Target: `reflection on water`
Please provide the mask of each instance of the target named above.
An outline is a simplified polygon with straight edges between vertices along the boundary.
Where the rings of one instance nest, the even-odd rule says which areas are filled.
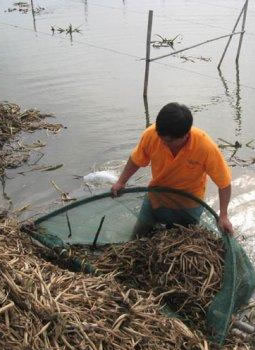
[[[11,210],[13,208],[13,204],[11,199],[6,192],[6,180],[5,175],[1,175],[0,178],[1,185],[2,189],[2,196],[4,201],[3,205],[4,203],[4,208],[7,208],[5,209]]]
[[[237,136],[240,134],[241,130],[241,125],[242,123],[241,119],[242,115],[241,98],[240,78],[239,73],[239,63],[236,63],[236,105],[235,103],[236,109],[236,113],[235,122],[236,120],[238,127],[237,125],[236,136]]]
[[[89,22],[88,21],[88,1],[87,0],[83,0],[84,2],[84,13],[85,23]]]
[[[235,64],[236,72],[235,76],[236,78],[236,87],[235,91],[231,93],[227,83],[227,81],[224,77],[222,72],[220,68],[218,68],[218,72],[224,88],[226,97],[227,97],[230,105],[233,110],[234,114],[234,119],[236,123],[235,134],[236,136],[240,136],[242,127],[242,115],[241,96],[240,79],[239,64],[237,63]]]

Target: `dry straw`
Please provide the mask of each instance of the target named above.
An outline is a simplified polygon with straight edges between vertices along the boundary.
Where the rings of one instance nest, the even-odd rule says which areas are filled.
[[[105,273],[114,269],[118,274],[117,279],[129,287],[134,287],[148,291],[153,291],[156,295],[164,293],[164,301],[169,304],[172,309],[182,316],[191,321],[203,323],[207,309],[215,294],[220,290],[223,271],[223,259],[224,253],[223,246],[223,242],[206,229],[199,227],[187,228],[180,226],[175,229],[167,230],[156,234],[150,239],[138,240],[129,242],[123,245],[110,247],[99,259],[95,264],[98,269]]]
[[[134,274],[136,264],[130,255],[132,250],[131,246],[140,242],[147,249],[157,240],[158,245],[157,254],[157,263],[147,262],[152,278],[156,276],[156,269],[166,270],[153,283],[160,282],[160,289],[170,285],[176,280],[181,268],[185,268],[186,274],[184,279],[188,279],[188,273],[201,270],[201,276],[207,272],[206,283],[200,284],[200,299],[207,303],[208,295],[215,289],[218,282],[217,274],[210,274],[212,268],[210,263],[205,267],[187,257],[183,248],[181,253],[179,247],[181,236],[175,245],[164,239],[168,238],[166,233],[153,237],[150,243],[142,240],[128,243],[122,246],[109,249],[98,262],[98,269],[111,271],[104,275],[94,276],[71,272],[60,268],[39,257],[44,249],[34,244],[26,234],[21,233],[17,220],[2,214],[0,224],[0,347],[4,350],[31,350],[54,349],[65,350],[69,349],[112,350],[119,349],[123,350],[134,349],[138,350],[185,349],[215,349],[208,342],[202,332],[188,327],[179,319],[166,317],[161,310],[162,301],[166,293],[160,293],[159,289],[156,296],[154,290],[149,290],[149,280],[145,285],[146,292],[118,282],[128,270],[127,265]],[[194,242],[189,247],[192,254],[202,255],[202,250]],[[235,343],[231,343],[224,349],[244,349],[235,338]],[[117,260],[110,270],[109,265],[113,258],[114,253]],[[174,259],[174,263],[170,270],[167,259]],[[208,247],[215,252],[215,242],[211,242]],[[138,254],[139,264],[143,264],[143,254]],[[174,265],[181,256],[181,265]],[[121,261],[121,266],[116,267]]]

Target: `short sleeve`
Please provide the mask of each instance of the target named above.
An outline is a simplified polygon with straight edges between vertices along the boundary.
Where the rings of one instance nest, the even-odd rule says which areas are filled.
[[[215,184],[221,189],[226,187],[230,185],[231,181],[231,172],[225,160],[223,155],[216,144],[212,141],[210,147],[207,158],[206,163],[206,172],[210,177]]]
[[[141,138],[139,142],[132,152],[131,155],[131,159],[136,165],[140,167],[144,167],[148,166],[150,162],[149,149],[149,136],[147,130],[145,130],[141,137]]]

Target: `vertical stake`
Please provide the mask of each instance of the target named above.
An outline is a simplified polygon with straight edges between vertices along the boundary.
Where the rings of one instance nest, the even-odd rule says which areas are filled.
[[[35,15],[34,5],[33,0],[31,0],[31,8],[33,20],[34,31],[37,32],[36,24]]]
[[[146,128],[150,126],[151,124],[150,122],[149,109],[147,96],[143,96],[145,110],[146,122]]]
[[[238,62],[241,48],[242,44],[243,38],[245,27],[247,13],[248,5],[248,0],[246,0],[245,5],[243,6],[245,6],[244,10],[242,26],[242,30],[243,34],[242,32],[239,39],[238,52],[237,50],[236,62]]]
[[[221,58],[217,67],[219,70],[221,65],[221,64],[223,60],[229,45],[232,39],[233,35],[231,36],[230,36],[227,43]],[[246,6],[247,0],[246,1],[241,11],[233,28],[232,33],[234,33],[237,26],[244,11]],[[243,35],[242,33],[241,35]]]
[[[143,96],[147,96],[147,92],[149,75],[150,54],[151,36],[152,27],[153,11],[151,10],[149,10],[148,21],[147,35],[146,54],[146,63],[145,70],[144,87]]]
[[[96,249],[96,245],[98,237],[102,227],[103,223],[105,219],[105,214],[101,219],[100,224],[96,233],[92,246],[90,246],[91,251],[92,250],[95,250]]]

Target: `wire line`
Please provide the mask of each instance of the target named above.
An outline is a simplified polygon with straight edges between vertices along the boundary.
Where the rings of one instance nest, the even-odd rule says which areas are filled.
[[[104,47],[88,43],[82,42],[84,41],[73,40],[74,43],[78,43],[81,44],[98,49],[110,52],[124,56],[134,58],[138,61],[141,61],[141,57],[131,54],[123,52],[117,50]],[[208,78],[208,79],[219,80],[219,77],[214,77],[209,75],[184,68],[178,67],[174,65],[157,62],[152,61],[152,63],[161,65],[167,67],[172,68],[186,72]],[[2,22],[0,22],[0,25],[4,25],[12,27],[23,30],[34,32],[34,30],[30,28],[26,28],[21,26]],[[240,84],[240,86],[249,89],[255,90],[255,87],[243,84]],[[52,34],[39,31],[35,33],[45,35],[49,37],[53,37]],[[229,80],[224,80],[227,82],[231,84],[235,85],[237,84],[233,81]],[[64,40],[68,40],[70,39],[66,38],[57,37],[59,39]]]
[[[198,22],[177,18],[179,19],[173,18],[171,16],[171,18],[166,15],[157,15],[157,14],[153,16],[159,18],[161,18],[169,19],[169,20],[177,22],[182,22],[189,23],[206,27],[208,27],[226,30],[228,29],[225,27],[221,27],[217,25],[201,23],[202,22]],[[99,4],[90,4],[90,6],[112,9],[117,10],[123,11],[123,8],[111,6],[107,6]],[[143,15],[147,15],[147,12],[134,10],[127,10],[127,12],[140,14]],[[248,33],[245,34],[252,36],[255,36],[255,33],[250,32]],[[72,1],[76,3],[78,3],[77,2],[73,0],[69,0]],[[239,10],[236,8],[231,8],[237,10]],[[83,2],[79,2],[82,4],[83,4]]]

